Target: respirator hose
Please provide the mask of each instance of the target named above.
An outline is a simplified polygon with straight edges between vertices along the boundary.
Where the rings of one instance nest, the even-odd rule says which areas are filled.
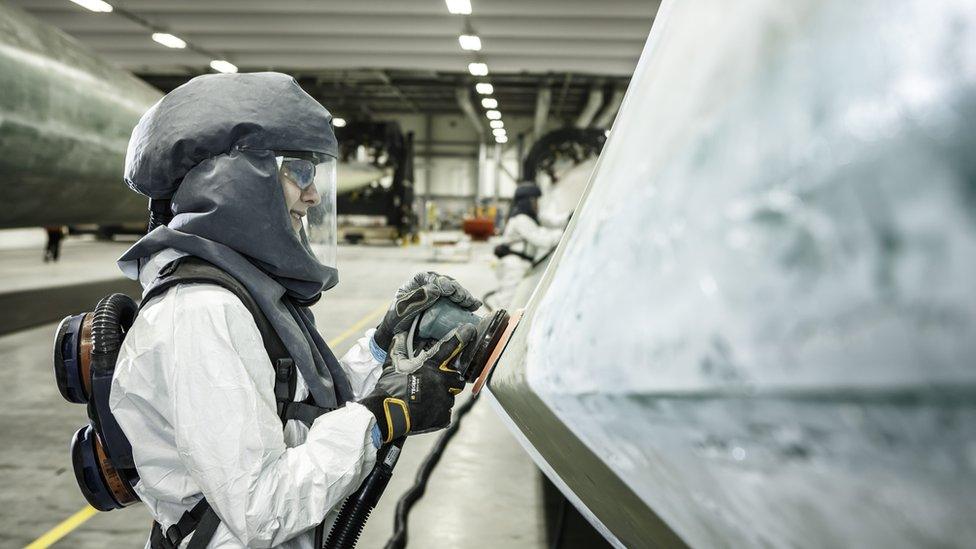
[[[402,437],[382,447],[377,453],[375,466],[357,490],[345,500],[326,540],[323,545],[321,540],[322,525],[317,530],[314,548],[337,549],[353,549],[357,542],[373,509],[377,504],[391,478],[406,437]]]
[[[341,508],[332,531],[330,532],[328,545],[323,546],[329,549],[350,549],[354,548],[371,513],[372,508],[366,505],[357,505],[351,497],[345,501]]]
[[[160,226],[166,226],[172,220],[173,216],[171,208],[171,200],[167,199],[150,199],[149,208],[149,218],[147,232],[151,232],[156,228]]]
[[[115,353],[120,349],[124,334],[132,324],[139,307],[132,298],[124,294],[116,293],[102,299],[97,305],[92,315],[92,355],[109,355]]]

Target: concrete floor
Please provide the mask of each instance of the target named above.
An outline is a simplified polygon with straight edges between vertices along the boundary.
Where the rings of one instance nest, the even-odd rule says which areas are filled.
[[[50,371],[54,323],[0,337],[0,368],[3,372],[5,393],[0,405],[0,475],[4,488],[0,492],[0,547],[18,547],[30,542],[85,506],[71,470],[67,450],[72,433],[86,421],[84,408],[61,400]],[[425,496],[415,507],[410,520],[410,547],[542,547],[545,541],[538,471],[485,401],[473,408],[432,476]],[[490,248],[475,245],[471,261],[452,263],[431,263],[429,250],[420,246],[404,248],[360,246],[339,248],[340,282],[314,309],[321,330],[328,341],[338,337],[350,326],[388,303],[396,287],[416,271],[432,269],[455,277],[479,295],[494,286],[494,273],[489,269]],[[0,292],[28,285],[25,280],[58,280],[84,272],[103,277],[103,265],[126,246],[120,244],[68,241],[60,265],[44,265],[36,250],[36,267],[30,267],[30,252],[0,250]],[[138,505],[121,511],[98,514],[60,540],[57,547],[135,547],[144,545],[150,524],[149,514]],[[381,547],[392,531],[393,513],[398,496],[412,484],[416,469],[437,437],[437,433],[410,438],[383,501],[374,512],[360,542],[360,547]],[[334,348],[340,356],[354,341],[351,336]],[[370,318],[367,326],[375,325],[377,318]]]
[[[99,242],[90,237],[70,238],[63,244],[60,261],[52,263],[43,263],[42,258],[43,243],[34,246],[9,249],[0,249],[0,293],[12,292],[105,280],[123,277],[116,265],[117,258],[131,246],[133,242]]]

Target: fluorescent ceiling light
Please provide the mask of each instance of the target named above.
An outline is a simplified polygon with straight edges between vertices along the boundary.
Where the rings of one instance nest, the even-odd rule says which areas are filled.
[[[481,101],[482,106],[487,109],[494,109],[498,107],[498,103],[496,99],[492,98],[483,98]]]
[[[340,117],[333,117],[332,122],[333,126],[338,128],[345,127],[347,123],[346,120]]]
[[[210,62],[210,66],[212,69],[222,73],[235,73],[239,70],[235,65],[225,60],[213,60]]]
[[[108,3],[101,0],[71,0],[72,2],[93,12],[108,13],[113,12],[113,7]]]
[[[472,51],[480,51],[482,47],[480,37],[473,35],[460,35],[458,39],[460,46],[463,50]]]
[[[507,134],[506,130],[502,128],[498,128],[493,130],[493,135],[497,137],[502,136],[506,136]]]
[[[490,120],[497,120],[501,118],[501,113],[497,110],[490,110],[486,111],[486,117]]]
[[[478,62],[468,63],[469,74],[476,76],[484,76],[488,75],[488,68],[487,64]]]
[[[451,14],[470,15],[472,11],[470,0],[445,0],[448,9]]]
[[[477,93],[484,95],[491,95],[493,92],[493,88],[492,84],[483,82],[481,83],[477,83],[475,87]]]
[[[507,136],[496,136],[495,139],[496,143],[501,144],[507,143],[508,139]]]
[[[152,33],[152,39],[156,42],[167,47],[181,49],[186,47],[185,41],[171,34],[165,33]]]
[[[500,120],[491,120],[489,123],[490,127],[494,129],[504,128],[504,123],[503,121],[499,119]]]

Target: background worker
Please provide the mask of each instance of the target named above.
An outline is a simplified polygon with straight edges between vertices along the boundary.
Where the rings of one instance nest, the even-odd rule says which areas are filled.
[[[499,261],[497,269],[498,288],[490,299],[494,308],[508,308],[520,283],[535,262],[542,258],[554,248],[562,236],[568,217],[552,220],[539,218],[539,198],[543,195],[537,183],[526,181],[518,184],[513,197],[513,203],[503,231],[501,244],[494,249]]]
[[[59,260],[62,241],[64,237],[65,227],[58,225],[54,226],[44,226],[47,237],[43,258],[44,262],[54,261],[55,262]]]

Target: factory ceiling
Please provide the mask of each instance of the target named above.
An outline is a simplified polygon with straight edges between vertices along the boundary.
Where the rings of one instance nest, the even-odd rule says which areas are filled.
[[[209,65],[214,58],[229,61],[242,71],[277,70],[296,75],[308,91],[337,110],[352,114],[398,112],[459,112],[454,90],[478,81],[491,81],[500,104],[509,115],[532,114],[540,87],[551,88],[551,116],[573,116],[581,110],[592,88],[609,89],[627,86],[660,2],[656,0],[623,0],[605,3],[586,0],[470,0],[471,15],[450,14],[444,0],[360,0],[352,2],[297,0],[110,0],[114,13],[94,13],[66,0],[6,0],[74,36],[114,64],[131,71],[165,91],[196,75],[212,71]],[[186,42],[186,48],[168,48],[151,40],[152,32],[171,33]],[[481,51],[463,51],[457,38],[464,33],[480,37]],[[469,74],[469,63],[486,63],[490,75],[480,78]]]

